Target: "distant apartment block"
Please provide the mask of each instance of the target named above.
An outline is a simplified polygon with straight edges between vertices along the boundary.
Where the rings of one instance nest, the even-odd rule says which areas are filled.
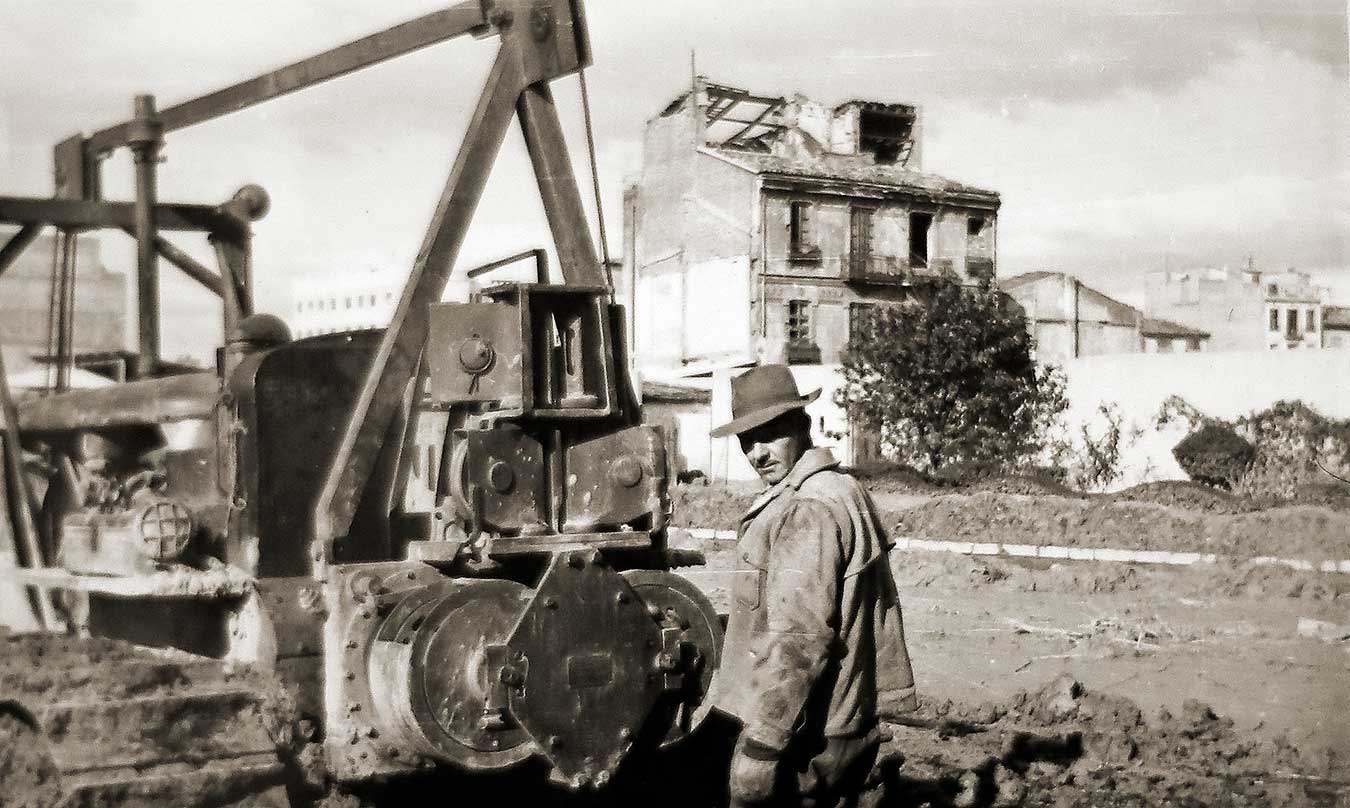
[[[830,106],[802,97],[769,97],[697,78],[690,90],[671,101],[645,128],[642,174],[625,189],[624,268],[637,282],[624,284],[635,333],[637,359],[643,367],[695,373],[710,368],[769,361],[812,365],[837,364],[861,306],[906,300],[908,283],[916,273],[950,272],[966,280],[994,275],[999,195],[922,171],[922,116],[913,105],[856,100]]]
[[[1037,361],[1059,365],[1070,359],[1095,355],[1144,352],[1155,353],[1198,351],[1203,349],[1209,335],[1203,331],[1165,320],[1147,317],[1137,309],[1088,286],[1068,273],[1037,271],[999,280],[999,287],[1022,307],[1034,344]]]
[[[1322,347],[1327,348],[1345,349],[1350,348],[1350,307],[1336,306],[1323,306],[1322,335]]]
[[[49,354],[48,338],[55,238],[49,236],[34,241],[0,277],[0,345],[7,373],[14,374],[42,366],[42,358]],[[73,350],[78,354],[121,352],[126,346],[128,301],[127,276],[107,269],[101,261],[101,244],[96,237],[82,236],[76,239]],[[10,232],[0,229],[0,243],[8,238]]]
[[[1154,272],[1147,277],[1146,311],[1211,333],[1210,351],[1319,348],[1323,345],[1323,317],[1329,294],[1326,288],[1313,283],[1308,274],[1292,270],[1274,272],[1207,268],[1185,271]]]
[[[285,316],[295,339],[323,334],[381,328],[388,326],[402,289],[402,279],[372,271],[367,271],[318,279],[298,279],[291,287],[291,304]]]

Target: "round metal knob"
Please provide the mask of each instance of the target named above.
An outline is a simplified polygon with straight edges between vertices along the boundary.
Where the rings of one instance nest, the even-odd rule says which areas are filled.
[[[610,471],[612,478],[622,486],[631,488],[637,485],[643,477],[643,470],[640,463],[634,458],[630,456],[623,456],[612,462]]]
[[[489,485],[498,493],[505,494],[511,489],[514,483],[514,473],[510,465],[502,461],[496,461],[489,467],[488,476]]]
[[[495,359],[495,351],[490,343],[481,337],[474,335],[464,340],[459,351],[459,361],[463,369],[468,373],[475,374],[484,372],[491,367]]]

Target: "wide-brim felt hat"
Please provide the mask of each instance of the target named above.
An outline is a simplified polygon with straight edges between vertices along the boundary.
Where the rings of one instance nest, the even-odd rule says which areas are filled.
[[[710,434],[714,439],[741,433],[766,423],[794,409],[803,409],[819,397],[821,390],[817,389],[804,395],[800,394],[796,382],[789,369],[784,365],[766,365],[753,368],[731,380],[732,420],[712,430]]]

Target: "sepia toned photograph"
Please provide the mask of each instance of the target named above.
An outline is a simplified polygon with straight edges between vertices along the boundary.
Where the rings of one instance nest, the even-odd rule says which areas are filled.
[[[839,0],[683,0],[284,0],[0,0],[0,808],[367,808],[531,805],[576,808],[1208,808],[1350,808],[1350,9],[1345,0]]]

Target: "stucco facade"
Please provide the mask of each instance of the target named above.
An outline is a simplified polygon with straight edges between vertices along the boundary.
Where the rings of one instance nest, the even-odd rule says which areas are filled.
[[[904,300],[908,281],[917,273],[950,272],[965,280],[994,274],[999,195],[921,171],[921,120],[917,107],[854,100],[832,107],[800,97],[789,99],[757,96],[700,80],[691,91],[672,101],[645,129],[642,175],[628,185],[625,195],[625,273],[634,281],[630,301],[636,358],[640,366],[663,376],[759,362],[837,365],[856,306]]]
[[[1037,271],[1000,280],[998,285],[1022,307],[1033,342],[1037,361],[1061,366],[1069,360],[1089,356],[1144,352],[1149,353],[1204,351],[1209,336],[1206,332],[1161,319],[1147,317],[1137,309],[1083,284],[1068,273]]]
[[[1328,300],[1328,289],[1313,284],[1308,274],[1295,271],[1268,272],[1206,268],[1195,270],[1151,273],[1147,278],[1146,307],[1149,312],[1212,334],[1210,349],[1215,351],[1308,349],[1322,347],[1323,310]]]

